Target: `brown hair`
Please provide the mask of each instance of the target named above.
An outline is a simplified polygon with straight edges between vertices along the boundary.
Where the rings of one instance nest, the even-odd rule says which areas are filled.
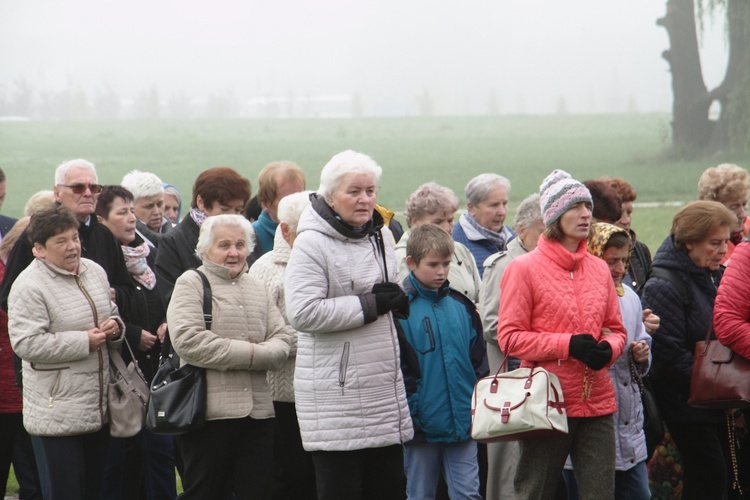
[[[231,168],[225,167],[214,167],[199,174],[194,183],[192,193],[191,208],[197,208],[197,197],[201,196],[206,207],[211,207],[216,202],[223,203],[227,203],[234,200],[242,200],[245,205],[250,198],[251,194],[251,185],[249,180],[241,176],[238,172]]]
[[[291,161],[276,161],[268,164],[262,169],[259,175],[257,196],[259,201],[263,204],[270,205],[276,199],[278,188],[282,185],[288,182],[300,182],[304,191],[306,183],[304,174],[300,167]]]
[[[31,216],[30,222],[26,232],[29,239],[32,244],[38,243],[44,246],[49,239],[70,229],[78,229],[80,223],[72,211],[63,205],[57,205],[40,211]]]
[[[593,209],[592,216],[599,221],[611,223],[617,222],[621,218],[622,212],[621,206],[622,200],[618,194],[608,183],[601,180],[588,180],[583,183],[588,189],[591,195],[593,202]]]
[[[437,252],[442,257],[448,257],[453,255],[454,249],[454,243],[451,236],[438,226],[431,224],[423,224],[411,230],[407,243],[407,256],[411,257],[417,265],[423,259],[432,251]]]
[[[621,178],[604,178],[609,184],[609,186],[615,190],[620,197],[623,203],[632,202],[636,201],[637,195],[633,186],[628,182]]]
[[[736,222],[736,216],[722,204],[715,201],[702,200],[689,203],[679,210],[674,217],[670,233],[674,238],[675,247],[680,250],[686,250],[686,244],[700,242],[709,236],[712,231],[719,227],[731,228]]]

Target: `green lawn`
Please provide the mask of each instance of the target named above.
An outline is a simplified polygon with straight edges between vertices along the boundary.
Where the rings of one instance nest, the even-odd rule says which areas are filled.
[[[697,178],[704,169],[725,160],[747,165],[747,158],[717,158],[688,161],[676,161],[663,153],[670,132],[668,115],[621,115],[605,116],[378,118],[355,120],[274,120],[67,122],[0,123],[0,165],[8,174],[10,190],[2,213],[18,216],[28,197],[36,191],[52,187],[54,167],[66,159],[84,157],[96,163],[102,183],[117,183],[130,168],[156,172],[166,181],[174,183],[188,198],[194,177],[205,168],[222,165],[236,168],[256,185],[258,171],[271,160],[293,159],[307,172],[309,188],[317,188],[319,171],[332,154],[348,148],[369,153],[384,169],[379,202],[399,212],[403,210],[404,200],[419,184],[432,180],[449,186],[462,198],[464,184],[472,177],[487,170],[499,173],[512,180],[511,205],[537,190],[541,181],[553,168],[564,168],[580,181],[604,175],[624,177],[634,185],[641,201],[688,201],[695,197]],[[663,240],[675,209],[636,209],[634,227],[652,248]]]

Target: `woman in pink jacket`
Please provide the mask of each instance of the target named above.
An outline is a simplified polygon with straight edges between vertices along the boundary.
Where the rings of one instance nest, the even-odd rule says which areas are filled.
[[[501,350],[522,360],[522,366],[538,365],[557,375],[562,385],[570,432],[556,438],[521,440],[521,455],[513,483],[517,498],[547,499],[553,496],[568,454],[572,461],[581,499],[614,498],[615,440],[613,415],[617,409],[614,389],[606,367],[622,354],[626,337],[620,314],[617,295],[606,263],[586,252],[593,202],[587,189],[563,170],[554,170],[540,186],[540,201],[545,229],[535,250],[511,261],[501,281],[502,294],[498,328],[498,339]]]

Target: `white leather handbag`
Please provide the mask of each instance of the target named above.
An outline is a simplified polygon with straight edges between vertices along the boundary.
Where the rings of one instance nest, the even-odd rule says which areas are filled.
[[[504,362],[496,374],[478,380],[475,386],[472,399],[472,420],[471,435],[474,440],[482,442],[510,441],[546,437],[568,432],[568,425],[562,389],[557,376],[538,366],[531,368],[521,368],[508,372],[501,372],[504,368]]]

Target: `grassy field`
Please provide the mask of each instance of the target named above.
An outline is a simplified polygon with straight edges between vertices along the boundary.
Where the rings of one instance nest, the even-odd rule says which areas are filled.
[[[194,177],[205,168],[221,165],[234,167],[256,184],[258,172],[267,162],[281,158],[296,161],[307,172],[310,188],[316,188],[320,169],[334,153],[349,148],[369,153],[384,169],[379,202],[401,212],[405,198],[421,183],[432,180],[453,188],[461,199],[464,185],[471,177],[486,171],[498,172],[512,180],[511,205],[538,189],[540,182],[553,168],[564,168],[580,181],[605,175],[626,177],[636,188],[640,201],[689,201],[695,196],[697,178],[705,168],[727,160],[747,166],[747,158],[716,158],[680,162],[663,154],[669,135],[669,116],[663,115],[601,116],[381,118],[354,120],[277,120],[65,122],[0,123],[0,165],[7,172],[10,188],[2,213],[18,216],[27,198],[37,190],[52,188],[54,167],[66,159],[84,157],[97,164],[101,183],[117,183],[129,169],[151,170],[178,187],[188,198]],[[666,234],[675,208],[638,208],[633,226],[650,246],[657,245]]]
[[[250,178],[255,188],[259,170],[271,160],[286,159],[295,161],[307,172],[309,188],[317,188],[319,171],[332,155],[347,148],[369,153],[384,168],[379,202],[400,213],[406,198],[419,184],[432,180],[450,187],[463,199],[463,187],[474,175],[491,170],[512,180],[511,203],[513,212],[518,202],[537,190],[542,179],[554,168],[567,169],[576,179],[583,180],[606,175],[624,177],[636,187],[639,202],[689,201],[695,198],[697,179],[705,168],[727,161],[749,166],[748,158],[721,157],[688,161],[676,161],[663,153],[669,141],[669,116],[663,115],[608,116],[391,118],[351,120],[160,121],[0,123],[0,165],[8,175],[9,189],[2,213],[19,217],[27,198],[38,190],[52,188],[54,167],[63,161],[81,156],[96,163],[101,183],[118,183],[129,169],[152,171],[177,186],[189,200],[192,183],[198,172],[213,166],[231,166]],[[654,252],[668,232],[676,207],[635,208],[633,227]],[[17,485],[9,483],[8,494],[17,494]]]

